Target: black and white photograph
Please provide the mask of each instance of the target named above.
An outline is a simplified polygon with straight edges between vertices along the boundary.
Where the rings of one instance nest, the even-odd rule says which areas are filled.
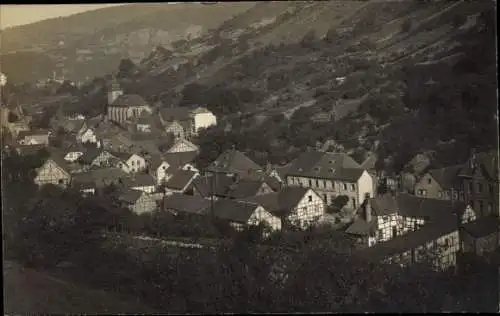
[[[500,313],[500,197],[497,50],[497,0],[331,0],[327,1],[238,1],[54,4],[0,4],[0,74],[1,190],[4,315],[86,315],[386,313]]]

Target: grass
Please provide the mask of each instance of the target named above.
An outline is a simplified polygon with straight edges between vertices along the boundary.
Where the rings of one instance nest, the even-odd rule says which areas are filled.
[[[109,293],[103,291],[91,290],[75,285],[53,277],[48,274],[43,272],[25,268],[14,262],[4,261],[4,314],[111,314],[154,313],[152,309],[140,305],[130,301],[126,302],[118,299]]]

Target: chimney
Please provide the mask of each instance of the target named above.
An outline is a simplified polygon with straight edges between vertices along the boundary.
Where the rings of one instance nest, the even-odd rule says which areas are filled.
[[[372,218],[371,207],[370,198],[370,194],[368,193],[365,194],[364,207],[365,215],[365,219],[367,222],[371,222]]]

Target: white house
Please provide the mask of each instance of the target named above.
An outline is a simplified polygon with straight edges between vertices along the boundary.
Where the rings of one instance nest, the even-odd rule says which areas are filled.
[[[126,207],[136,214],[150,213],[159,208],[156,201],[151,194],[146,193],[142,191],[128,189],[121,192],[118,198],[123,204]]]
[[[35,184],[39,186],[46,184],[51,184],[66,187],[70,184],[71,180],[71,172],[64,160],[59,158],[58,156],[52,155],[41,167],[36,170],[37,175],[34,180]]]
[[[325,205],[319,195],[313,190],[308,188],[294,187],[287,187],[279,192],[275,192],[259,195],[244,199],[244,200],[257,203],[272,214],[282,219],[282,224],[287,224],[299,227],[304,229],[319,222],[323,219],[325,212]]]
[[[137,154],[122,153],[112,152],[111,154],[119,159],[119,161],[116,166],[121,169],[127,173],[133,173],[142,171],[147,168],[147,164],[145,159]]]
[[[194,131],[196,135],[198,133],[200,129],[204,128],[208,128],[208,127],[217,125],[217,119],[215,115],[210,111],[203,107],[199,107],[194,110],[191,113],[194,123]]]
[[[98,141],[95,131],[91,128],[87,128],[82,131],[79,132],[76,136],[77,141],[80,143],[90,143],[97,144],[97,147],[100,147],[100,143]]]
[[[179,138],[168,151],[169,153],[180,152],[188,152],[192,151],[196,152],[199,150],[198,146],[197,146],[191,142],[183,138]]]
[[[329,205],[338,196],[342,195],[348,197],[348,204],[344,207],[354,210],[358,208],[363,202],[366,195],[374,196],[374,182],[372,176],[350,157],[346,154],[311,151],[302,154],[292,162],[286,173],[286,178],[287,186],[294,187],[306,187],[314,189],[322,198],[325,204]]]
[[[240,231],[249,226],[257,226],[262,223],[265,223],[272,231],[281,230],[281,222],[280,218],[265,210],[263,206],[256,203],[240,200],[231,200],[221,199],[216,201],[213,207],[213,215],[218,218],[229,221],[231,226]]]

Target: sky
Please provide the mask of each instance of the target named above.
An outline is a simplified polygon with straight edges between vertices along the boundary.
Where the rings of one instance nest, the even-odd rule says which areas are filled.
[[[114,4],[96,4],[62,5],[0,5],[0,30],[8,27],[22,25],[36,22],[41,20],[58,17],[66,16],[86,11],[112,6],[123,5],[123,4],[116,3]]]

